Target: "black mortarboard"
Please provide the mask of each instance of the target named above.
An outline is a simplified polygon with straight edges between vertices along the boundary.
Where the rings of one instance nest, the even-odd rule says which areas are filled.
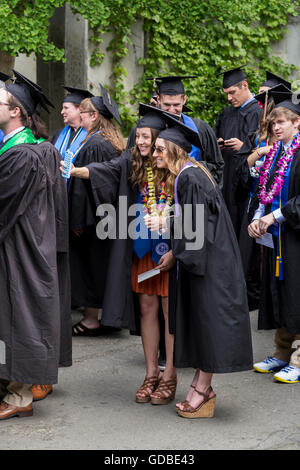
[[[185,94],[185,89],[181,79],[197,78],[194,74],[191,76],[170,76],[162,77],[146,78],[146,80],[153,80],[155,88],[158,86],[157,93],[161,95],[174,95]]]
[[[300,116],[300,104],[294,103],[293,100],[293,93],[291,92],[272,92],[272,94],[275,104],[275,108],[282,107],[283,107],[292,111],[298,115]],[[299,101],[300,100],[296,97],[297,101]]]
[[[222,75],[223,75],[223,88],[226,89],[239,83],[244,80],[248,80],[243,70],[241,70],[242,68],[246,66],[247,65],[244,65],[239,67],[222,72],[218,73],[217,76]]]
[[[109,119],[115,118],[120,125],[121,125],[121,120],[118,109],[117,105],[113,99],[110,96],[103,86],[100,83],[100,87],[102,95],[103,96],[95,96],[91,98],[91,101],[100,114],[106,118]]]
[[[75,104],[80,105],[81,101],[86,98],[90,98],[94,96],[92,93],[87,90],[71,87],[62,85],[64,89],[69,92],[63,99],[63,103],[68,102]]]
[[[267,71],[266,74],[266,79],[262,84],[261,86],[268,87],[272,88],[273,87],[277,85],[282,84],[290,90],[291,90],[291,83],[272,73]]]
[[[34,113],[37,106],[40,102],[40,93],[36,84],[35,84],[17,71],[13,70],[15,78],[13,83],[6,86],[5,89],[15,97],[25,109],[30,116]]]
[[[168,128],[160,132],[158,137],[172,142],[177,145],[183,149],[188,153],[192,150],[192,145],[196,146],[197,148],[201,149],[201,144],[198,133],[184,124],[180,121],[179,121],[168,113],[163,113],[163,117],[168,126]]]
[[[264,105],[265,104],[266,96],[267,98],[268,104],[273,98],[272,93],[275,92],[290,92],[290,90],[283,84],[279,84],[274,86],[273,87],[266,91],[264,91],[254,96],[255,99],[259,102]]]
[[[143,117],[138,121],[136,128],[140,128],[147,127],[158,130],[162,130],[166,128],[166,122],[163,118],[164,112],[159,108],[141,103],[139,105],[139,115]],[[178,118],[179,120],[179,115]]]

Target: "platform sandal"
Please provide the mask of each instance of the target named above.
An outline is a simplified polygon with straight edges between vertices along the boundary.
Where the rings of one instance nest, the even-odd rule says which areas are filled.
[[[136,393],[136,402],[139,403],[146,403],[150,402],[151,398],[151,394],[155,391],[159,383],[160,378],[160,374],[156,376],[146,377],[142,385],[138,390]]]
[[[214,415],[215,404],[216,398],[216,394],[209,398],[209,394],[214,390],[210,386],[210,388],[206,394],[200,391],[195,388],[195,392],[205,398],[197,408],[192,407],[189,403],[184,404],[183,410],[177,409],[177,414],[185,418],[191,418],[189,419],[199,418],[212,418]]]
[[[175,398],[176,389],[177,385],[177,377],[175,377],[175,378],[167,380],[161,379],[157,388],[154,393],[151,394],[151,403],[154,405],[163,405],[167,404]]]

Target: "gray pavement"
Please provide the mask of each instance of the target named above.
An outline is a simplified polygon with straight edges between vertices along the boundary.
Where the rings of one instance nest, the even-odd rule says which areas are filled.
[[[252,371],[214,376],[213,385],[217,395],[215,418],[206,420],[188,420],[179,417],[175,411],[175,402],[165,406],[154,406],[150,404],[135,404],[135,392],[144,379],[144,362],[140,337],[132,337],[124,330],[114,336],[73,339],[73,367],[59,370],[59,384],[54,387],[54,393],[45,400],[34,403],[34,416],[29,418],[14,418],[0,423],[0,450],[26,449],[133,450],[273,450],[300,450],[299,402],[300,384],[290,385],[275,383],[271,375],[258,374]],[[257,312],[251,312],[254,354],[254,361],[263,360],[273,349],[273,331],[256,331]],[[182,400],[193,375],[193,370],[180,369],[178,375],[177,401]],[[78,312],[74,317],[74,321],[78,319]]]

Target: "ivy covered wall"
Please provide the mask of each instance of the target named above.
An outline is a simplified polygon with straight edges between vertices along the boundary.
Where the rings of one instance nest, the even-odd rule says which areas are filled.
[[[251,87],[255,92],[265,76],[265,70],[270,70],[288,78],[295,68],[292,64],[285,63],[272,53],[272,46],[285,36],[287,29],[287,25],[291,18],[298,15],[300,0],[222,0],[72,0],[66,2],[61,0],[0,0],[0,50],[12,55],[16,55],[21,52],[28,54],[34,52],[45,61],[64,61],[64,50],[48,40],[47,27],[55,9],[68,3],[74,13],[78,13],[89,22],[90,37],[93,47],[90,63],[91,67],[100,65],[106,52],[112,55],[113,66],[109,84],[113,96],[120,105],[121,114],[127,130],[132,126],[135,116],[127,104],[139,101],[147,102],[152,91],[152,83],[144,79],[161,74],[195,74],[198,78],[186,84],[189,106],[193,108],[195,115],[213,124],[216,116],[226,103],[221,84],[221,77],[216,78],[216,73],[223,68],[246,64]],[[144,73],[139,83],[132,88],[129,93],[124,89],[124,78],[127,73],[123,65],[124,59],[128,54],[131,41],[131,26],[138,20],[142,22],[146,37],[144,55],[139,60],[139,64],[144,67]],[[109,44],[107,52],[98,49],[106,32],[111,32],[112,39]]]

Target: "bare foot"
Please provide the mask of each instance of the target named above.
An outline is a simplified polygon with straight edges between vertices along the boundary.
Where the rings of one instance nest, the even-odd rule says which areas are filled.
[[[186,396],[186,399],[182,402],[180,402],[176,404],[176,408],[180,409],[181,411],[183,408],[185,403],[190,401],[193,395],[196,385],[198,381],[199,375],[199,369],[197,369],[195,374],[191,385]]]

